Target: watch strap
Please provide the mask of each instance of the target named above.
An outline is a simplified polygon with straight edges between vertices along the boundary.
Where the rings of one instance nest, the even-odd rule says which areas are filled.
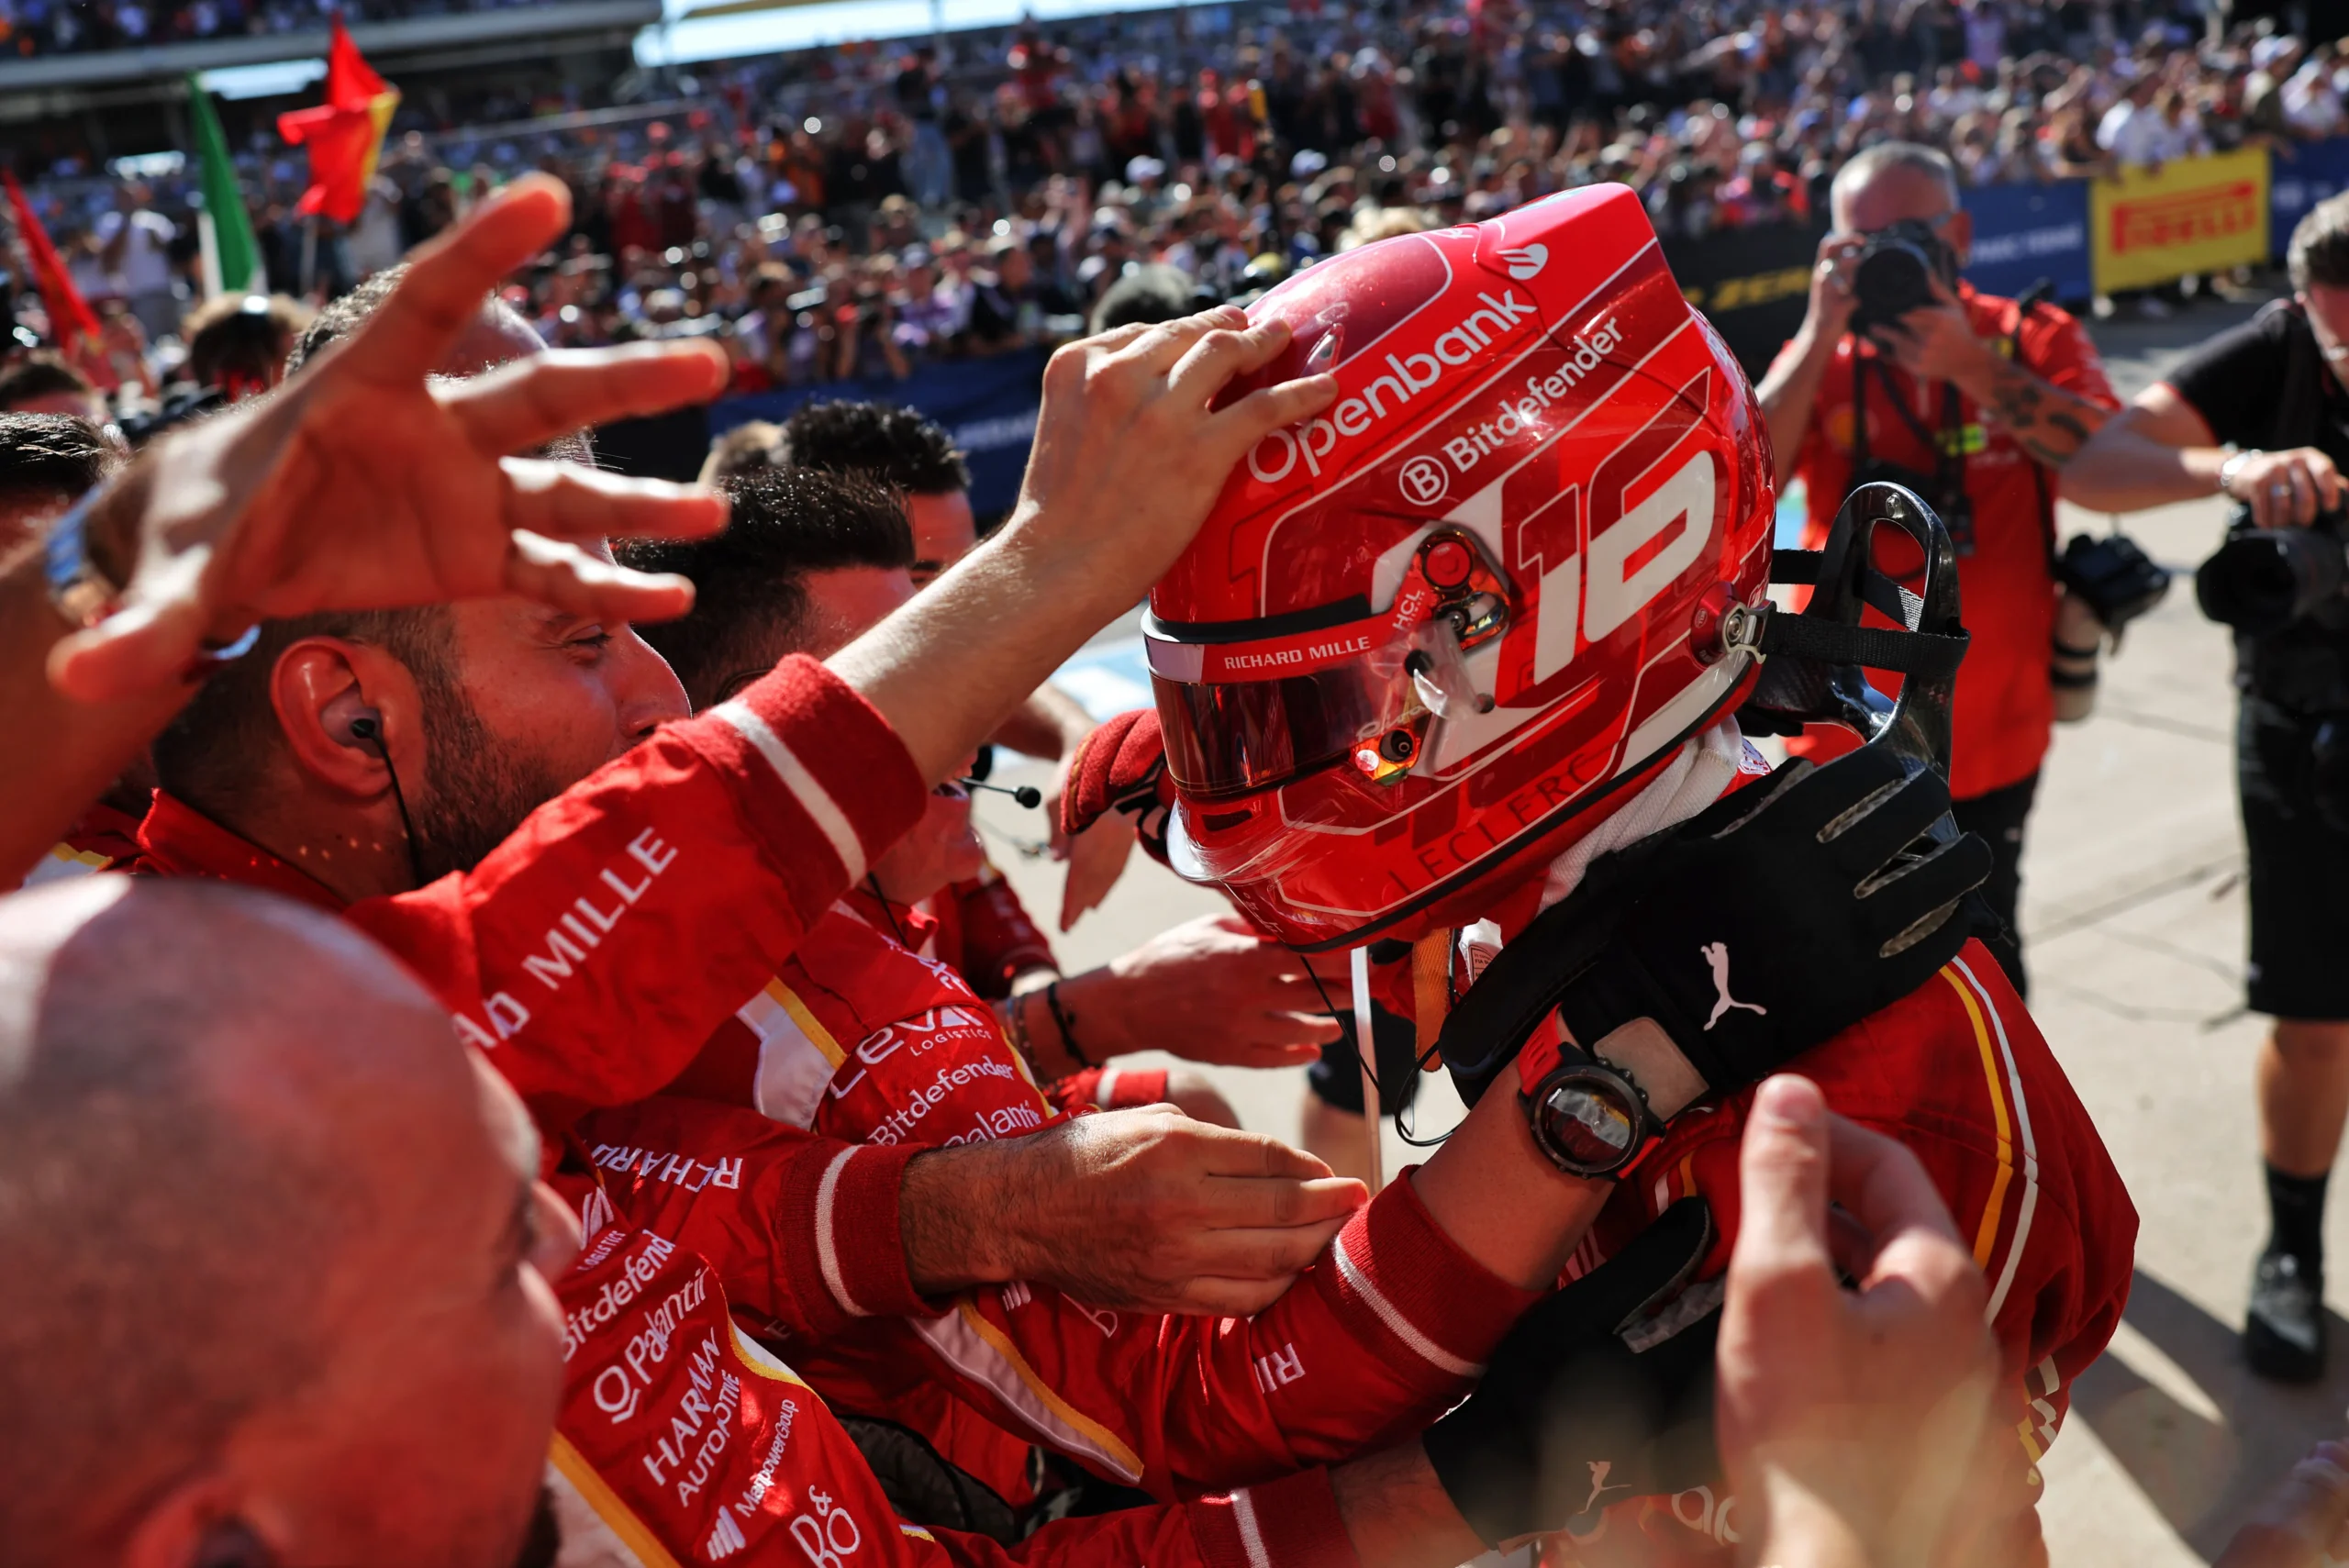
[[[1649,1112],[1659,1122],[1667,1122],[1708,1092],[1706,1081],[1662,1026],[1644,1015],[1614,1029],[1598,1041],[1593,1054],[1633,1080],[1646,1098]]]

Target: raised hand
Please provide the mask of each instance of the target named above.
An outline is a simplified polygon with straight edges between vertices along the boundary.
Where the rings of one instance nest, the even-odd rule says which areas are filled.
[[[694,487],[629,479],[521,454],[593,425],[715,397],[727,374],[722,352],[698,341],[542,353],[464,383],[434,381],[432,373],[499,280],[561,234],[569,224],[570,196],[560,181],[534,174],[518,181],[415,255],[406,278],[363,327],[306,365],[276,394],[174,434],[150,450],[101,502],[88,527],[93,561],[125,588],[117,612],[59,643],[50,660],[50,679],[66,695],[92,701],[128,696],[173,681],[205,643],[226,643],[258,621],[328,610],[377,608],[514,594],[593,616],[651,619],[680,614],[692,603],[687,583],[623,571],[595,553],[598,540],[618,535],[698,536],[724,526],[723,501]]]

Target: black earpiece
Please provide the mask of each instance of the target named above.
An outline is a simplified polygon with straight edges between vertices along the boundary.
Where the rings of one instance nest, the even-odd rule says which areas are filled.
[[[393,763],[382,734],[382,717],[378,711],[368,708],[351,719],[347,731],[348,743],[372,748],[385,767],[403,827],[414,887],[423,887],[426,880],[418,842],[395,768]]]

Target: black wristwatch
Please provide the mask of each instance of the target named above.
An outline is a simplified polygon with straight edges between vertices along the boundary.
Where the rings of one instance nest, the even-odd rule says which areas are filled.
[[[1620,1180],[1661,1138],[1664,1126],[1653,1111],[1647,1095],[1631,1073],[1565,1041],[1556,1047],[1557,1062],[1518,1097],[1535,1144],[1564,1173],[1586,1180]],[[1521,1057],[1520,1071],[1534,1063]]]

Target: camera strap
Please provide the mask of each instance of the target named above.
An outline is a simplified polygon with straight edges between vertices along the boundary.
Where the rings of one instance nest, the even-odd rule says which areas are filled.
[[[1869,345],[1855,340],[1854,347],[1854,423],[1852,471],[1856,479],[1866,481],[1871,460],[1867,433],[1866,399],[1868,366],[1873,363],[1890,407],[1920,444],[1933,454],[1932,485],[1941,493],[1935,499],[1954,503],[1964,498],[1966,467],[1960,397],[1954,384],[1942,385],[1942,433],[1938,438],[1910,407],[1878,354],[1862,350]],[[1972,531],[1969,522],[1954,531],[1964,536],[1955,539],[1962,554],[1972,553]]]

